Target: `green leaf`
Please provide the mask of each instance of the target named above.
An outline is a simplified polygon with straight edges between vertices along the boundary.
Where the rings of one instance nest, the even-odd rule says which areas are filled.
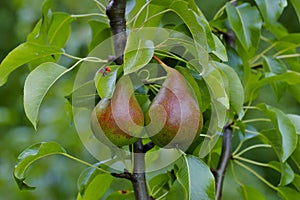
[[[90,51],[95,48],[95,47],[106,39],[110,37],[111,37],[111,30],[108,24],[106,23],[94,20],[90,20],[89,23],[92,33],[92,39],[90,43],[89,44],[89,51]]]
[[[281,173],[281,179],[279,185],[280,186],[284,186],[290,184],[293,180],[295,176],[294,172],[290,166],[287,162],[283,163],[280,163],[276,161],[272,161],[268,163],[269,167]]]
[[[287,0],[271,0],[273,1],[265,0],[255,0],[256,4],[257,4],[262,15],[266,24],[271,24],[276,23],[282,13],[284,9],[287,5]]]
[[[244,198],[244,200],[254,200],[252,199],[259,200],[264,200],[266,199],[263,194],[260,193],[260,191],[253,187],[246,185],[239,185],[241,186],[237,189],[243,194]]]
[[[224,76],[226,76],[229,82],[229,89],[228,87],[229,93],[229,100],[232,107],[234,111],[238,114],[242,111],[242,107],[244,102],[244,89],[242,84],[237,74],[234,70],[234,69],[229,66],[228,65],[216,62],[214,62],[217,67],[221,70],[222,70]]]
[[[298,142],[296,148],[291,157],[293,161],[299,170],[300,168],[300,142]],[[298,141],[300,141],[300,137],[298,134]]]
[[[96,74],[94,79],[97,90],[98,93],[101,98],[111,98],[114,91],[117,78],[121,71],[121,67],[117,65],[111,65],[109,66],[105,66],[105,67],[100,69]],[[107,70],[108,68],[108,72]]]
[[[290,114],[287,115],[287,116],[293,124],[295,126],[297,134],[300,135],[300,115]]]
[[[297,144],[297,137],[296,130],[293,124],[286,114],[285,114],[280,110],[274,107],[264,104],[260,104],[256,106],[261,110],[266,113],[271,120],[277,131],[276,131],[272,134],[274,134],[278,131],[279,135],[280,134],[278,139],[281,144],[281,146],[279,150],[279,157],[281,161],[281,162],[285,162],[291,155],[295,149]]]
[[[24,64],[42,58],[54,55],[58,55],[63,53],[63,50],[57,47],[52,46],[38,45],[40,44],[30,43],[27,42],[20,45],[13,50],[5,57],[0,66],[0,86],[1,86],[5,83],[6,83],[8,77],[12,71],[13,71]]]
[[[299,22],[300,22],[300,4],[299,0],[290,0],[290,1],[294,8],[297,14]]]
[[[164,174],[159,174],[151,179],[149,182],[150,191],[149,192],[154,196],[152,197],[157,198],[159,197],[168,191],[168,186],[171,176],[170,178],[170,174],[166,173],[162,173]]]
[[[254,53],[256,49],[260,40],[260,36],[261,32],[260,33],[262,23],[261,19],[260,14],[256,8],[251,6],[249,3],[245,3],[235,7],[230,3],[226,3],[226,10],[230,24],[231,24],[232,28],[245,51],[249,51],[250,49],[254,49]]]
[[[15,165],[14,172],[14,177],[19,187],[19,189],[34,189],[34,187],[29,186],[25,181],[25,173],[28,168],[36,161],[46,156],[52,155],[55,154],[59,154],[66,153],[66,152],[58,143],[52,142],[44,142],[37,144],[33,145],[26,149],[19,155],[17,164]]]
[[[130,32],[127,42],[124,55],[124,73],[125,75],[130,73],[135,72],[143,67],[147,64],[149,63],[153,56],[154,52],[154,45],[152,41],[148,40],[139,39],[136,33],[134,32]]]
[[[114,179],[114,177],[109,174],[98,174],[98,175],[92,178],[86,187],[82,196],[82,200],[97,200],[101,198],[106,192],[110,187],[111,184]]]
[[[134,192],[133,191],[123,190],[118,190],[120,191],[113,192],[105,199],[108,200],[134,200],[135,198]]]
[[[25,81],[24,90],[24,106],[25,112],[28,118],[33,125],[36,130],[37,127],[38,115],[40,106],[46,94],[50,88],[67,70],[67,69],[55,63],[43,63],[29,74]]]
[[[218,57],[220,59],[225,62],[229,61],[228,60],[226,49],[222,42],[221,41],[217,36],[213,34],[213,36],[214,42],[216,46],[215,50],[212,51],[212,53]]]
[[[292,183],[295,188],[300,192],[300,175],[295,174],[295,177],[293,183]]]
[[[300,193],[294,189],[289,187],[278,187],[278,190],[277,191],[280,196],[285,200],[300,199]]]
[[[183,164],[179,168],[179,170],[177,174],[177,179],[184,187],[187,192],[188,196],[188,199],[194,200],[203,199],[207,200],[211,199],[211,200],[215,199],[215,186],[214,177],[211,172],[209,168],[203,161],[196,157],[191,155],[186,155],[188,156],[184,156]]]

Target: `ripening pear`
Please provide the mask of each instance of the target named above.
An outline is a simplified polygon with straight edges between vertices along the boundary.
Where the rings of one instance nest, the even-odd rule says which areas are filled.
[[[106,98],[103,99],[97,104],[92,113],[91,120],[91,127],[94,134],[96,138],[106,145],[111,146],[115,145],[119,147],[132,144],[132,143],[136,142],[142,131],[144,123],[144,116],[141,108],[135,97],[134,92],[133,86],[131,80],[129,76],[124,76],[119,79],[116,85],[115,89],[111,98],[110,99]]]
[[[202,115],[199,106],[190,86],[188,84],[184,77],[176,70],[166,66],[164,67],[167,72],[167,76],[158,93],[152,101],[146,114],[146,130],[151,139],[157,146],[165,148],[179,148],[183,150],[186,150],[200,132],[202,128]]]

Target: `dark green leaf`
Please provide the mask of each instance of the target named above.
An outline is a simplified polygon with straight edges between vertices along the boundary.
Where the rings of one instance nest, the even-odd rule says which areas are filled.
[[[29,186],[24,182],[25,180],[25,173],[28,168],[36,161],[46,156],[52,155],[55,154],[59,154],[66,153],[66,152],[58,143],[52,142],[45,142],[33,145],[26,149],[20,154],[18,158],[18,162],[15,166],[14,171],[14,177],[20,189],[33,189],[33,187]]]
[[[279,149],[279,157],[281,161],[281,162],[285,162],[291,155],[295,149],[297,144],[297,137],[296,130],[293,124],[289,118],[280,110],[274,107],[264,104],[259,104],[261,105],[256,106],[268,115],[268,116],[271,120],[277,131],[274,131],[273,135],[278,133],[280,134],[278,138],[276,138],[280,140],[277,142],[281,143],[281,147]]]
[[[287,115],[291,122],[292,122],[296,129],[297,134],[300,135],[300,116],[298,115],[293,114],[289,114]]]
[[[291,4],[292,4],[297,14],[299,22],[300,22],[300,1],[298,0],[291,0]]]
[[[276,161],[270,161],[272,162],[268,163],[269,167],[270,167],[275,170],[281,173],[281,179],[279,185],[280,186],[284,186],[290,184],[293,180],[295,176],[294,172],[290,166],[287,162],[283,163],[280,163]]]
[[[89,51],[90,51],[95,48],[95,47],[106,39],[110,37],[111,37],[111,30],[108,24],[106,23],[94,20],[89,21],[89,23],[92,32],[92,39],[90,43],[89,44]]]
[[[63,53],[63,50],[59,48],[52,46],[45,46],[37,44],[27,42],[20,45],[10,52],[2,62],[0,66],[0,86],[4,84],[7,80],[8,77],[12,71],[13,71],[24,64],[41,58],[48,57],[52,55],[58,55]]]
[[[36,130],[37,127],[38,115],[40,106],[46,94],[51,87],[67,70],[67,69],[55,63],[43,63],[33,71],[29,74],[25,81],[24,90],[24,107],[26,115],[33,125]]]

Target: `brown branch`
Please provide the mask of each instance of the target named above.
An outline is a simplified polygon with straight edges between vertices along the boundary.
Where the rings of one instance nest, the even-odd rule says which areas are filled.
[[[109,3],[107,7],[106,13],[110,21],[110,24],[114,39],[115,60],[116,64],[121,65],[123,64],[123,55],[126,44],[127,37],[126,36],[126,21],[125,16],[126,0],[112,0]]]
[[[221,155],[218,165],[217,169],[213,171],[214,177],[215,175],[216,185],[216,200],[220,200],[222,195],[223,182],[226,171],[226,169],[230,159],[231,159],[231,155],[232,135],[232,130],[230,126],[231,125],[228,125],[224,127],[222,144],[222,148]]]

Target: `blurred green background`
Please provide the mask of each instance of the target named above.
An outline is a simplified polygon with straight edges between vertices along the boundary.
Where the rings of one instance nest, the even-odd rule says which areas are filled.
[[[65,107],[65,101],[64,96],[68,95],[72,90],[72,73],[61,80],[51,89],[42,105],[38,130],[35,131],[25,116],[22,103],[23,93],[22,89],[25,79],[29,72],[28,68],[24,66],[13,73],[6,84],[0,89],[0,199],[11,200],[21,200],[25,199],[38,200],[42,199],[47,200],[76,199],[77,189],[76,183],[79,175],[85,166],[60,156],[53,156],[41,160],[30,169],[27,180],[30,185],[38,186],[36,190],[32,191],[20,191],[13,179],[13,171],[14,165],[20,152],[32,144],[44,141],[55,141],[61,144],[70,154],[92,163],[96,161],[86,150],[82,145],[70,118],[64,111]],[[0,0],[0,61],[15,47],[26,40],[26,36],[32,29],[41,16],[41,10],[42,0]],[[87,52],[87,47],[90,36],[90,31],[86,20],[79,20],[72,24],[72,35],[66,48],[69,53],[78,56],[84,56]],[[56,0],[54,6],[53,10],[68,12],[74,14],[86,13],[97,10],[92,0],[81,1],[77,0],[66,0],[60,1]],[[209,21],[212,18],[214,13],[224,4],[225,0],[217,0],[213,1],[205,0],[196,0]],[[287,8],[283,16],[280,20],[285,23],[286,28],[291,32],[300,31],[300,27],[294,12],[292,8]],[[287,111],[294,111],[294,113],[299,113],[299,104],[293,102],[289,106]],[[268,96],[270,92],[264,92],[265,95],[261,97],[261,101],[267,101],[275,98]],[[282,101],[288,101],[288,97]],[[298,110],[293,109],[298,106]]]

